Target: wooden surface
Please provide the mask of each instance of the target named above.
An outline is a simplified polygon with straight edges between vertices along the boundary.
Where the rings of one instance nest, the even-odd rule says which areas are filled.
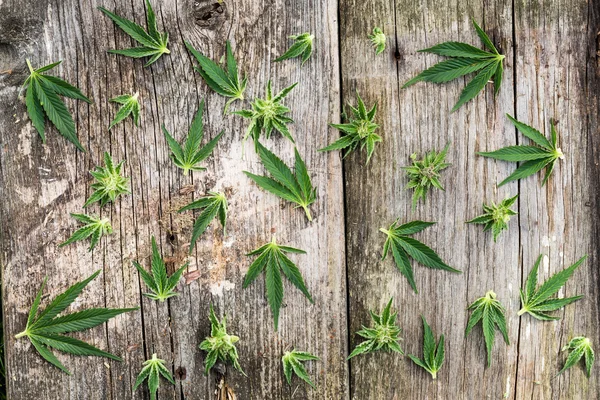
[[[588,381],[579,366],[555,378],[566,356],[559,350],[574,335],[588,335],[600,350],[599,204],[600,172],[600,4],[596,1],[405,1],[295,0],[206,2],[169,0],[154,3],[159,25],[170,33],[170,54],[145,70],[142,62],[105,53],[107,49],[130,47],[131,40],[95,9],[99,4],[140,23],[146,18],[142,1],[125,2],[0,0],[0,240],[8,389],[10,399],[112,399],[149,398],[145,390],[130,391],[142,362],[155,352],[168,361],[178,385],[161,384],[159,399],[218,399],[219,375],[203,376],[204,354],[196,347],[209,332],[208,309],[212,301],[219,314],[227,313],[230,331],[240,336],[240,360],[248,379],[228,367],[225,382],[240,399],[594,399],[600,397],[600,367]],[[249,76],[247,99],[262,95],[270,78],[275,90],[300,82],[286,100],[296,121],[291,130],[319,191],[310,224],[299,210],[252,185],[241,171],[264,172],[250,145],[242,158],[241,138],[247,123],[239,117],[221,115],[225,99],[210,91],[196,72],[182,40],[218,60],[229,38],[240,66]],[[25,341],[12,338],[25,326],[27,312],[44,276],[49,275],[45,301],[101,267],[105,272],[87,287],[72,309],[91,306],[127,307],[141,305],[140,312],[123,315],[77,336],[123,357],[124,362],[57,355],[74,374],[71,378],[44,362]],[[481,45],[469,21],[474,16],[506,56],[504,85],[495,100],[491,88],[453,114],[449,113],[465,83],[463,79],[444,85],[420,83],[408,89],[399,89],[404,82],[439,59],[416,51],[450,39]],[[150,237],[155,235],[171,269],[185,261],[193,214],[176,214],[173,210],[212,189],[228,192],[231,207],[226,236],[215,222],[201,238],[187,270],[199,278],[178,284],[180,296],[160,305],[140,296],[145,288],[130,260],[149,265]],[[63,58],[58,74],[81,88],[95,103],[67,102],[75,117],[80,139],[89,152],[83,155],[51,128],[43,146],[17,97],[26,74],[25,57],[38,66]],[[368,309],[379,310],[393,295],[406,353],[422,355],[421,313],[437,334],[446,334],[446,362],[436,381],[401,355],[376,353],[345,361],[348,352],[360,341],[353,333],[370,320]],[[100,163],[104,150],[125,161],[133,192],[112,206],[91,211],[109,216],[116,231],[90,254],[85,243],[56,248],[77,226],[67,213],[78,211],[89,194],[90,170]],[[509,174],[515,165],[477,157],[475,153],[524,142],[505,117],[506,112],[546,133],[550,118],[558,119],[559,142],[566,156],[545,188],[539,175],[498,188],[494,185]],[[312,305],[286,281],[279,331],[275,333],[262,279],[243,291],[240,284],[251,260],[244,254],[269,240],[274,233],[280,242],[307,250],[307,254],[294,257],[316,302]],[[539,253],[545,255],[540,280],[569,265],[585,253],[591,255],[561,293],[565,295],[584,294],[586,298],[560,311],[561,321],[544,323],[525,316],[518,318],[519,290]],[[384,236],[378,230],[399,218],[403,223],[417,218],[438,223],[417,236],[463,274],[432,270],[413,263],[419,295],[413,292],[390,258],[380,262]],[[354,153],[342,161],[339,154],[315,152],[339,136],[327,123],[339,121],[343,103],[354,104],[357,89],[368,105],[377,102],[382,139],[368,167],[364,153]],[[164,124],[177,139],[184,137],[201,98],[206,98],[206,139],[226,131],[204,171],[185,178],[172,163],[159,125]],[[485,368],[484,338],[478,327],[465,340],[466,306],[492,288],[507,309],[511,346],[496,338],[492,368]],[[412,154],[441,148],[451,141],[443,192],[434,192],[412,212],[403,170]],[[479,226],[463,224],[481,211],[481,203],[518,194],[518,214],[496,244]],[[295,382],[290,388],[284,380],[279,357],[291,346],[317,354],[323,360],[307,365],[317,389]],[[139,91],[143,109],[139,128],[129,120],[109,132],[105,131],[117,108],[108,98]],[[286,36],[307,31],[316,34],[316,53],[301,69],[298,60],[272,63],[290,44]],[[387,51],[377,57],[367,37],[376,25],[388,35]],[[289,163],[293,158],[293,145],[276,135],[265,144]],[[232,109],[248,108],[248,103],[236,102]]]

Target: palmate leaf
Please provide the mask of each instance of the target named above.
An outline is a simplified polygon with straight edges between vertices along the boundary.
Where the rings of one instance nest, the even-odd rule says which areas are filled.
[[[315,387],[302,363],[306,361],[320,360],[319,357],[313,355],[307,352],[299,351],[294,349],[291,351],[286,351],[282,358],[282,363],[285,377],[289,385],[291,385],[292,373],[293,373],[310,385],[311,387],[315,388]]]
[[[104,152],[104,157],[105,167],[101,167],[97,166],[95,170],[89,173],[94,177],[95,181],[91,186],[93,193],[86,201],[83,207],[85,208],[94,203],[99,202],[101,207],[110,202],[114,202],[118,196],[130,193],[129,178],[121,175],[124,160],[115,166],[113,159],[108,152]]]
[[[62,247],[75,242],[91,238],[89,251],[93,250],[102,236],[112,234],[113,230],[108,218],[101,219],[97,217],[83,214],[78,214],[72,213],[71,216],[85,225],[76,231],[65,241],[58,246]]]
[[[408,167],[403,167],[407,174],[409,182],[405,188],[414,190],[412,201],[412,205],[413,211],[416,207],[417,203],[421,198],[424,202],[429,189],[436,188],[443,191],[444,189],[440,181],[440,172],[450,166],[451,164],[444,162],[449,148],[449,142],[441,152],[433,151],[427,152],[422,160],[417,160],[417,154],[411,154],[412,165]]]
[[[205,359],[205,373],[207,376],[218,359],[224,362],[231,362],[236,370],[246,376],[239,363],[239,356],[235,345],[239,340],[239,336],[231,335],[227,334],[226,317],[225,315],[220,322],[216,316],[211,303],[209,319],[211,323],[211,334],[199,346],[200,349],[206,351],[207,355]]]
[[[220,222],[223,228],[223,234],[225,234],[227,213],[228,206],[226,198],[224,194],[217,192],[208,192],[208,195],[185,206],[178,210],[178,212],[183,212],[189,210],[201,209],[202,211],[196,220],[193,228],[191,241],[189,251],[191,255],[195,244],[197,240],[204,232],[213,219],[218,216]]]
[[[282,55],[273,61],[278,62],[302,56],[302,66],[309,59],[312,54],[313,50],[313,44],[314,36],[307,32],[299,35],[293,35],[288,38],[295,40],[293,45]]]
[[[171,373],[165,366],[166,361],[158,358],[156,353],[154,353],[151,358],[143,363],[143,367],[136,380],[132,390],[135,391],[146,379],[148,382],[148,386],[151,400],[155,400],[159,386],[160,374],[172,384],[175,385],[175,382]]]
[[[559,374],[560,375],[566,370],[577,364],[584,357],[586,376],[590,378],[592,369],[595,359],[595,355],[592,346],[592,341],[586,337],[581,336],[579,337],[574,337],[567,345],[563,347],[562,351],[568,351],[569,353],[564,365]]]
[[[388,235],[384,244],[382,260],[384,260],[391,249],[397,267],[400,271],[407,279],[415,292],[418,293],[414,279],[412,267],[410,263],[409,257],[426,266],[433,269],[440,269],[452,272],[462,272],[451,267],[442,261],[438,255],[430,248],[421,242],[409,236],[435,224],[434,222],[414,221],[399,226],[399,218],[390,225],[388,229],[380,228],[381,232]]]
[[[383,32],[380,27],[374,27],[372,35],[369,35],[369,39],[370,39],[372,44],[375,49],[377,56],[385,50],[386,42],[387,39],[385,34]]]
[[[105,357],[120,361],[120,358],[97,348],[82,341],[62,334],[79,331],[95,327],[122,313],[137,310],[139,308],[125,308],[119,309],[97,308],[89,309],[58,317],[79,295],[89,282],[99,275],[100,269],[90,277],[75,284],[59,295],[42,311],[38,311],[46,279],[42,284],[30,310],[25,330],[15,336],[17,339],[27,337],[41,356],[53,365],[70,375],[68,370],[54,355],[50,350],[51,348],[75,355]]]
[[[525,313],[528,313],[535,318],[541,320],[557,320],[561,318],[547,313],[555,311],[565,306],[582,298],[583,294],[566,298],[561,298],[553,297],[566,283],[576,270],[586,259],[587,255],[581,258],[571,266],[555,274],[542,284],[540,287],[536,288],[538,271],[543,255],[540,255],[537,260],[527,279],[525,289],[520,291],[522,307],[518,314],[519,316]]]
[[[135,125],[138,126],[140,107],[138,100],[138,92],[133,95],[121,95],[114,98],[110,99],[110,102],[115,102],[121,105],[109,127],[109,130],[117,124],[122,121],[130,115],[132,115]]]
[[[494,243],[502,231],[508,229],[508,223],[511,217],[518,214],[517,212],[510,209],[510,208],[518,198],[518,194],[516,195],[505,199],[498,204],[492,203],[488,205],[483,204],[484,214],[478,216],[465,223],[484,224],[484,232],[492,229]]]
[[[432,377],[435,381],[438,372],[444,362],[445,352],[444,335],[440,336],[439,342],[436,345],[436,340],[430,327],[422,315],[423,327],[424,327],[423,360],[413,355],[409,355],[409,358],[416,364],[424,369],[431,374]]]

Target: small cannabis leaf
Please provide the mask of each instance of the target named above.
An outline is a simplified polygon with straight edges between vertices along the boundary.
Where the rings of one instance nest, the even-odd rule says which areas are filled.
[[[145,65],[146,67],[152,64],[156,61],[164,54],[170,54],[170,50],[167,48],[169,36],[167,32],[163,33],[159,33],[156,21],[156,17],[149,0],[146,0],[147,26],[147,32],[139,25],[115,14],[102,7],[97,8],[111,19],[118,26],[133,39],[142,46],[120,50],[110,50],[107,52],[134,58],[152,57]]]
[[[24,85],[28,85],[25,100],[28,114],[34,126],[38,132],[44,144],[46,142],[45,131],[45,115],[49,120],[55,126],[61,135],[74,144],[80,150],[85,152],[85,150],[77,138],[74,120],[66,106],[59,96],[63,96],[91,103],[89,99],[81,93],[80,89],[73,86],[67,82],[54,76],[43,74],[47,71],[59,65],[62,61],[56,62],[34,70],[28,58],[26,62],[30,72],[29,76],[25,81]]]
[[[476,154],[500,160],[514,162],[523,162],[513,173],[497,185],[501,186],[509,182],[527,177],[536,173],[546,167],[546,172],[541,185],[544,186],[549,178],[554,168],[557,159],[564,159],[564,155],[559,147],[557,147],[557,134],[553,120],[550,121],[551,129],[551,142],[537,130],[515,119],[507,114],[507,116],[519,131],[537,145],[522,145],[508,146],[492,152],[479,152]]]
[[[401,330],[396,324],[397,312],[391,313],[391,306],[393,299],[392,297],[380,315],[375,314],[373,311],[369,311],[374,324],[374,328],[368,328],[363,325],[361,330],[357,331],[356,334],[366,339],[366,340],[357,345],[347,359],[349,360],[355,356],[380,350],[388,352],[391,351],[405,355],[399,344]]]
[[[190,43],[186,41],[185,44],[187,48],[198,61],[200,67],[193,67],[202,77],[210,88],[222,96],[231,98],[225,105],[224,113],[226,113],[229,106],[235,100],[243,100],[247,82],[247,76],[240,81],[238,73],[237,63],[233,55],[229,41],[226,42],[226,69],[222,69],[219,65],[194,49]]]
[[[306,254],[306,251],[291,247],[278,245],[274,236],[270,243],[264,245],[248,253],[247,256],[257,255],[258,256],[252,263],[244,278],[243,284],[243,288],[247,288],[258,276],[263,270],[265,271],[266,293],[274,318],[275,330],[278,330],[279,313],[283,300],[284,291],[281,270],[291,283],[295,286],[308,298],[311,303],[314,303],[312,297],[308,291],[298,268],[284,253]]]
[[[417,160],[416,154],[411,154],[413,165],[408,167],[403,167],[407,174],[410,180],[407,185],[407,189],[414,189],[412,200],[413,211],[416,207],[417,203],[421,198],[424,202],[429,189],[433,187],[443,191],[444,189],[440,182],[440,172],[452,164],[444,162],[449,148],[449,142],[441,152],[431,151],[425,155],[422,160]]]
[[[466,85],[461,93],[458,101],[452,109],[452,112],[458,110],[461,106],[475,97],[486,85],[492,78],[495,88],[493,93],[497,94],[500,88],[503,74],[503,63],[505,56],[499,53],[489,38],[476,22],[471,20],[483,44],[492,52],[485,51],[467,44],[458,42],[445,42],[427,49],[419,50],[419,52],[426,52],[448,57],[448,59],[432,66],[404,84],[403,89],[421,81],[439,83],[447,82],[471,73],[477,72],[476,76]]]
[[[304,162],[295,147],[295,175],[285,163],[259,143],[257,143],[259,155],[264,166],[273,178],[256,175],[244,170],[244,173],[263,189],[295,204],[299,207],[303,208],[309,221],[313,221],[309,207],[316,199],[316,189],[312,185],[311,180]]]
[[[273,130],[277,131],[293,143],[295,143],[286,125],[295,122],[285,114],[291,112],[289,108],[280,103],[298,83],[296,83],[284,89],[273,97],[271,86],[271,82],[269,79],[266,90],[266,99],[256,98],[252,104],[252,110],[243,110],[232,113],[251,119],[243,140],[247,140],[251,135],[257,147],[262,130],[264,130],[266,139],[269,139]]]
[[[487,367],[491,366],[492,356],[492,351],[495,335],[495,329],[498,329],[502,334],[507,345],[510,344],[508,336],[505,314],[505,309],[502,304],[498,301],[496,293],[491,290],[484,296],[478,299],[467,308],[473,311],[468,321],[464,336],[467,336],[475,325],[481,320],[482,322],[482,328],[487,350]]]
[[[102,270],[98,270],[90,277],[75,284],[59,295],[43,310],[38,313],[43,291],[47,278],[43,282],[30,310],[25,330],[14,337],[17,339],[27,336],[31,343],[40,355],[46,360],[69,375],[71,374],[49,349],[51,348],[68,353],[81,356],[96,356],[105,357],[119,361],[123,361],[119,357],[103,351],[83,341],[68,336],[60,335],[64,333],[80,331],[98,326],[112,318],[126,312],[138,310],[138,308],[109,309],[105,308],[93,308],[59,316],[79,295],[89,282],[95,278]]]
[[[396,265],[402,274],[406,277],[414,291],[418,293],[414,279],[413,272],[409,257],[430,268],[437,269],[460,273],[460,271],[449,266],[441,260],[439,256],[430,248],[421,242],[409,236],[435,224],[434,222],[414,221],[401,225],[398,224],[399,218],[392,223],[388,229],[380,228],[381,232],[387,235],[383,250],[382,260],[384,261],[390,249],[391,249]]]
[[[96,181],[91,186],[94,191],[84,204],[84,208],[96,202],[100,202],[100,206],[104,206],[107,202],[114,202],[117,196],[130,193],[129,182],[129,178],[121,175],[121,172],[124,161],[115,166],[113,161],[109,153],[105,151],[104,155],[105,167],[96,167],[95,171],[89,171]]]
[[[434,380],[436,379],[437,371],[439,371],[444,361],[445,354],[444,335],[441,335],[439,341],[436,346],[436,340],[430,327],[422,315],[424,330],[423,359],[420,359],[413,355],[409,355],[409,358],[416,364],[429,372]]]
[[[493,202],[489,205],[483,204],[484,214],[478,216],[466,222],[466,223],[481,224],[485,225],[484,228],[484,232],[492,229],[494,242],[496,242],[498,237],[502,231],[508,229],[508,223],[511,217],[518,214],[517,212],[510,209],[518,197],[518,195],[502,200],[498,205]]]
[[[188,267],[188,263],[185,264],[176,271],[169,277],[167,271],[165,263],[161,256],[154,235],[151,240],[152,244],[152,253],[151,268],[152,274],[150,274],[137,262],[133,260],[133,264],[139,272],[146,285],[152,292],[142,294],[148,298],[162,302],[171,297],[178,296],[178,293],[173,290],[177,285],[184,270]]]
[[[148,387],[150,394],[150,399],[155,400],[159,386],[160,374],[172,384],[175,385],[175,382],[170,372],[165,365],[166,361],[158,358],[156,353],[154,353],[151,358],[143,363],[143,367],[136,380],[133,389],[134,392],[142,384],[144,380],[148,379]]]
[[[65,241],[58,246],[62,247],[77,241],[81,241],[91,237],[89,251],[93,250],[102,236],[112,234],[113,230],[109,219],[105,218],[101,219],[97,217],[81,214],[71,213],[70,215],[78,221],[86,225],[76,231]]]
[[[359,146],[362,150],[366,145],[367,153],[367,165],[375,149],[375,144],[382,141],[382,137],[374,132],[380,126],[373,122],[377,107],[376,103],[368,112],[364,103],[357,92],[358,108],[349,106],[355,118],[350,118],[348,122],[343,124],[330,124],[330,126],[339,130],[344,133],[339,139],[324,148],[317,151],[329,151],[346,149],[344,157],[354,150]]]
[[[576,364],[584,357],[586,369],[586,375],[589,379],[595,359],[595,355],[592,346],[592,341],[586,337],[574,337],[567,345],[562,348],[562,351],[569,351],[569,356],[568,356],[564,366],[559,373],[559,375]]]
[[[189,252],[191,253],[197,240],[204,232],[210,223],[217,215],[223,228],[223,234],[225,234],[226,221],[228,204],[225,195],[219,192],[208,192],[208,195],[199,199],[178,210],[178,212],[181,212],[189,210],[202,209],[202,211],[196,220],[193,227],[191,242]]]
[[[376,50],[376,54],[380,54],[381,53],[385,50],[386,42],[386,36],[383,32],[379,27],[374,27],[372,35],[369,35],[369,38],[371,41]]]
[[[289,385],[291,385],[292,371],[300,378],[310,385],[311,387],[315,388],[315,386],[309,377],[307,372],[304,367],[302,363],[303,361],[320,360],[319,357],[313,355],[307,352],[298,351],[294,349],[295,350],[285,352],[282,358],[282,362],[283,366],[284,374]]]
[[[528,313],[535,318],[541,320],[559,320],[560,317],[550,316],[548,312],[555,311],[584,297],[583,295],[579,295],[566,298],[551,297],[556,294],[572,275],[575,271],[586,259],[587,255],[582,257],[575,263],[569,267],[555,274],[546,281],[538,288],[536,289],[538,268],[542,259],[542,255],[540,255],[537,260],[527,279],[525,289],[520,291],[522,307],[518,314],[519,316],[525,313]]]
[[[118,111],[110,125],[109,130],[117,124],[122,121],[130,115],[132,115],[135,125],[138,126],[140,107],[138,100],[138,92],[133,95],[123,95],[110,99],[110,102],[114,102],[122,105],[121,106]]]
[[[312,54],[313,50],[313,44],[314,36],[307,32],[299,35],[293,35],[288,38],[295,40],[295,42],[285,53],[273,61],[277,62],[301,56],[302,58],[302,66],[309,59]]]
[[[202,100],[190,127],[186,141],[183,147],[170,135],[163,124],[162,129],[172,153],[171,157],[176,166],[182,169],[185,176],[190,171],[203,171],[207,169],[198,165],[207,158],[212,152],[223,134],[223,130],[213,139],[208,142],[204,147],[201,147],[201,143],[204,136],[203,123],[204,100]]]
[[[205,361],[205,374],[207,375],[218,359],[224,362],[231,362],[235,368],[244,375],[246,375],[240,366],[238,353],[235,345],[239,340],[238,336],[228,334],[226,328],[226,315],[220,321],[216,318],[213,307],[211,304],[210,309],[211,335],[204,340],[199,346],[200,349],[208,352]]]

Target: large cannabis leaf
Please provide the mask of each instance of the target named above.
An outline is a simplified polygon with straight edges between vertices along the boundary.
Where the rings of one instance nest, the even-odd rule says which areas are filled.
[[[478,299],[467,308],[473,311],[468,321],[464,336],[467,336],[475,325],[482,320],[482,328],[487,351],[487,367],[491,366],[492,356],[492,351],[495,335],[495,329],[498,329],[502,334],[507,345],[510,344],[508,336],[507,327],[505,316],[505,309],[502,304],[498,301],[496,293],[491,290],[484,296]]]
[[[563,347],[562,351],[569,351],[569,356],[568,356],[564,366],[558,374],[562,374],[566,369],[570,368],[576,364],[584,357],[586,369],[586,375],[589,379],[595,358],[595,355],[592,346],[592,341],[586,337],[574,337],[567,345]]]
[[[133,119],[135,125],[138,126],[139,118],[140,106],[138,100],[138,92],[133,95],[129,95],[127,94],[118,96],[109,100],[112,102],[122,104],[110,125],[109,130],[117,124],[122,121],[130,115],[132,115]]]
[[[444,162],[449,148],[449,142],[441,152],[431,151],[426,154],[422,160],[417,160],[417,154],[410,155],[413,162],[412,166],[407,167],[403,167],[407,174],[410,180],[407,185],[407,189],[414,189],[412,200],[413,211],[416,207],[417,203],[421,198],[425,202],[426,196],[430,188],[436,188],[443,191],[444,189],[440,181],[440,172],[452,164]]]
[[[369,35],[369,40],[370,38],[371,42],[375,48],[376,52],[377,55],[381,53],[385,50],[386,42],[387,39],[385,34],[383,32],[380,27],[374,27],[372,35]]]
[[[151,270],[152,274],[149,274],[137,261],[132,261],[146,285],[151,291],[151,293],[143,293],[143,295],[151,299],[163,302],[167,299],[179,295],[173,290],[177,285],[184,270],[188,267],[188,263],[185,264],[176,271],[169,277],[167,271],[165,263],[159,251],[154,235],[151,240],[152,244],[152,251]]]
[[[567,281],[575,271],[586,259],[587,255],[582,257],[575,263],[569,267],[555,274],[540,286],[536,289],[538,268],[542,259],[542,255],[540,255],[537,260],[527,279],[525,290],[520,290],[520,294],[522,307],[518,315],[528,313],[535,318],[541,320],[557,320],[561,317],[550,316],[548,312],[555,311],[565,306],[582,298],[583,294],[566,298],[561,298],[553,297]]]
[[[101,350],[85,342],[62,334],[84,330],[97,326],[120,314],[131,311],[138,310],[138,308],[111,309],[105,308],[93,308],[59,316],[79,295],[88,283],[96,277],[102,270],[98,270],[90,277],[80,282],[75,284],[59,295],[43,310],[38,313],[44,287],[48,279],[44,280],[30,310],[25,330],[14,337],[16,338],[27,337],[38,352],[43,358],[69,375],[71,374],[49,349],[51,348],[75,355],[86,356],[96,356],[105,357],[122,362],[121,358]]]
[[[228,203],[227,205],[227,199],[224,194],[217,192],[208,192],[208,195],[197,200],[178,210],[178,212],[181,212],[189,210],[202,209],[202,211],[196,220],[193,229],[189,252],[191,253],[197,240],[204,232],[210,223],[217,215],[223,228],[224,235],[225,233]]]
[[[172,137],[163,124],[162,129],[172,153],[171,157],[176,166],[182,169],[185,176],[190,170],[195,171],[203,171],[207,169],[198,165],[207,158],[212,152],[223,134],[223,130],[213,139],[208,142],[205,146],[201,147],[201,143],[204,136],[203,123],[204,100],[202,100],[190,127],[186,141],[183,147]]]
[[[80,90],[67,82],[58,78],[44,73],[60,64],[62,61],[56,62],[34,70],[28,58],[26,62],[30,72],[29,76],[25,81],[24,85],[28,85],[25,99],[28,114],[34,126],[38,132],[44,144],[46,140],[45,133],[45,115],[50,121],[65,138],[74,144],[80,150],[85,152],[85,150],[77,138],[74,120],[63,101],[59,96],[63,96],[91,103],[91,100],[82,94]]]
[[[170,372],[165,365],[166,361],[158,358],[156,353],[154,353],[151,359],[144,362],[143,367],[136,380],[133,389],[134,392],[139,387],[144,380],[148,379],[148,387],[151,400],[155,400],[159,385],[161,375],[175,386],[175,382]]]
[[[461,93],[458,101],[452,109],[452,113],[459,109],[462,105],[475,97],[486,85],[491,78],[494,83],[496,95],[499,91],[503,74],[503,61],[505,57],[499,53],[489,38],[476,22],[471,20],[483,44],[492,52],[485,51],[467,44],[458,42],[446,42],[418,51],[426,52],[448,57],[448,59],[432,66],[404,84],[403,89],[421,81],[440,83],[444,83],[474,72],[478,73],[465,87]]]
[[[315,389],[315,386],[309,377],[307,372],[302,363],[303,361],[320,360],[319,357],[313,355],[307,352],[299,351],[294,349],[291,351],[286,351],[283,356],[282,359],[284,374],[289,385],[291,385],[292,372]]]
[[[422,315],[422,319],[424,328],[423,359],[420,359],[412,354],[408,356],[413,362],[424,369],[431,374],[432,377],[435,381],[436,376],[444,361],[445,355],[444,334],[441,335],[438,343],[436,345],[436,340],[430,327]]]
[[[231,362],[236,369],[244,375],[246,375],[240,366],[238,353],[235,345],[239,340],[238,336],[228,334],[226,328],[226,318],[225,314],[220,322],[216,317],[211,303],[210,308],[211,335],[208,337],[199,345],[200,349],[208,352],[205,361],[205,374],[207,375],[218,359],[224,362]]]
[[[121,175],[124,160],[115,166],[111,156],[107,151],[104,154],[105,167],[101,167],[97,166],[95,170],[89,173],[97,180],[91,186],[94,191],[84,204],[84,208],[96,202],[100,202],[100,206],[104,206],[107,202],[114,202],[118,196],[130,193],[129,178]]]
[[[311,180],[304,162],[295,147],[295,173],[293,173],[287,165],[275,155],[259,143],[257,143],[257,147],[259,155],[264,166],[273,178],[256,175],[246,171],[243,172],[254,181],[259,186],[265,190],[279,197],[294,203],[303,208],[309,221],[313,221],[309,207],[316,199],[316,189],[312,185]]]
[[[298,267],[287,257],[285,253],[306,254],[306,251],[291,247],[278,245],[274,236],[270,243],[264,245],[248,253],[247,256],[258,256],[252,263],[244,278],[243,284],[243,288],[247,288],[258,276],[263,271],[265,271],[266,293],[274,318],[275,330],[278,329],[279,312],[283,301],[284,290],[281,272],[286,276],[291,283],[295,286],[308,298],[311,303],[314,303],[312,297],[308,291]]]
[[[460,271],[449,266],[441,260],[439,256],[430,248],[421,242],[409,236],[421,231],[430,226],[434,225],[434,222],[414,221],[401,225],[398,224],[399,218],[392,223],[388,229],[380,228],[381,232],[387,235],[383,250],[382,260],[384,261],[390,249],[391,249],[396,265],[402,274],[406,277],[414,291],[418,293],[414,279],[412,267],[409,258],[409,256],[418,262],[430,268],[437,269],[460,273]]]
[[[498,205],[493,202],[489,205],[483,204],[484,214],[478,216],[466,222],[467,223],[480,224],[484,224],[484,232],[492,229],[494,242],[496,242],[498,237],[502,231],[508,229],[508,223],[511,217],[518,214],[517,212],[510,209],[518,197],[518,195],[502,200]]]
[[[520,145],[510,146],[491,152],[479,152],[476,154],[500,160],[514,162],[523,162],[512,174],[497,185],[501,186],[509,182],[527,177],[536,173],[546,167],[546,172],[542,182],[542,186],[546,184],[554,168],[556,160],[565,158],[560,148],[557,147],[557,134],[553,120],[550,121],[551,129],[551,141],[549,140],[537,130],[515,119],[507,114],[507,116],[519,131],[528,138],[534,142],[537,146],[529,145]]]
[[[312,54],[313,50],[313,44],[314,36],[307,32],[299,35],[291,35],[289,38],[294,40],[295,42],[284,54],[274,60],[275,62],[279,62],[285,60],[301,56],[302,58],[302,66],[309,59]]]
[[[167,49],[169,36],[167,32],[159,33],[156,21],[156,17],[149,0],[146,0],[147,26],[147,32],[139,25],[115,14],[102,7],[97,8],[111,19],[118,26],[133,39],[142,46],[120,50],[110,50],[107,52],[134,58],[152,57],[145,65],[146,67],[152,64],[156,61],[164,54],[169,54],[171,50]]]
[[[63,247],[76,241],[84,240],[91,236],[89,251],[93,250],[102,236],[111,234],[113,231],[109,218],[105,218],[101,219],[97,217],[81,214],[71,213],[70,215],[78,221],[85,224],[85,225],[76,231],[65,241],[60,244],[59,247]]]

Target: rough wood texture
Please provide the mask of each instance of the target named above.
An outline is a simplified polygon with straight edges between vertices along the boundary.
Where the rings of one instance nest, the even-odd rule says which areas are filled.
[[[217,375],[203,376],[204,354],[196,347],[209,332],[208,309],[211,301],[219,314],[227,313],[230,330],[241,337],[239,351],[248,379],[228,367],[225,383],[241,399],[594,399],[600,397],[599,368],[588,381],[579,366],[554,379],[566,356],[559,350],[574,335],[590,336],[598,348],[599,326],[600,190],[600,5],[595,1],[501,1],[429,0],[418,4],[403,0],[352,1],[313,0],[154,2],[159,26],[170,32],[172,53],[145,70],[142,62],[105,53],[106,49],[130,47],[133,42],[95,9],[100,4],[144,25],[143,1],[32,1],[0,0],[0,197],[0,254],[9,397],[13,399],[113,399],[148,398],[144,390],[130,392],[142,362],[155,352],[169,361],[178,385],[161,385],[160,399],[222,399]],[[237,59],[250,78],[247,99],[262,96],[269,78],[276,90],[300,81],[287,100],[293,111],[292,133],[318,187],[318,200],[312,208],[314,222],[308,223],[302,212],[251,184],[241,171],[264,172],[249,143],[243,158],[241,139],[248,123],[239,117],[221,115],[225,99],[210,91],[192,67],[195,63],[184,48],[183,39],[217,60],[223,55],[225,39],[231,40]],[[102,267],[104,273],[89,285],[74,307],[141,305],[140,312],[126,314],[78,336],[125,358],[123,362],[57,355],[74,374],[69,377],[44,362],[25,341],[12,338],[24,327],[28,310],[44,275],[50,275],[45,300]],[[399,87],[407,80],[439,59],[416,51],[448,39],[480,44],[468,17],[477,19],[506,56],[504,84],[497,98],[488,90],[453,114],[449,113],[465,83],[464,79],[443,85],[420,83],[406,90]],[[48,145],[42,145],[17,95],[26,74],[25,57],[37,65],[64,58],[59,74],[78,86],[95,101],[92,105],[69,101],[86,154],[79,153],[53,129],[48,129]],[[198,243],[188,270],[199,278],[178,286],[180,296],[160,305],[140,296],[145,289],[130,261],[149,264],[150,238],[154,234],[172,270],[185,261],[193,213],[177,214],[174,210],[212,189],[229,193],[230,211],[226,236],[214,222]],[[110,207],[91,211],[110,216],[115,231],[91,254],[83,242],[60,250],[56,246],[77,227],[67,213],[78,212],[89,192],[89,170],[101,163],[104,150],[125,161],[133,192]],[[403,356],[380,353],[344,360],[360,339],[353,333],[370,320],[368,309],[379,310],[392,295],[407,354],[422,354],[422,313],[437,334],[446,334],[446,362],[436,381]],[[566,156],[545,188],[539,175],[498,188],[494,185],[514,170],[514,165],[478,157],[474,153],[523,142],[504,113],[547,131],[550,117],[558,120],[559,141]],[[275,333],[262,278],[243,291],[240,284],[251,260],[244,254],[269,240],[274,233],[280,242],[307,250],[308,254],[295,257],[316,303],[312,305],[286,281],[279,331]],[[585,294],[585,299],[560,311],[561,321],[544,323],[527,316],[517,318],[520,287],[540,252],[546,255],[539,279],[544,279],[588,252],[590,257],[561,294]],[[419,295],[414,293],[391,259],[380,261],[384,237],[378,230],[396,220],[433,220],[438,223],[417,236],[463,274],[432,270],[413,262]],[[342,164],[339,154],[315,152],[339,136],[325,124],[339,121],[342,102],[355,105],[357,90],[368,104],[379,103],[377,118],[383,139],[368,167],[364,153],[351,154]],[[226,130],[205,171],[186,178],[172,163],[160,128],[162,124],[180,140],[186,133],[201,99],[206,98],[205,127],[206,139]],[[511,346],[496,338],[492,368],[485,369],[485,347],[479,326],[465,340],[466,306],[492,288],[507,308]],[[412,212],[403,170],[412,154],[441,148],[451,142],[444,192],[434,192]],[[518,215],[497,243],[479,227],[463,223],[480,212],[482,203],[518,194]],[[279,360],[284,350],[292,347],[313,352],[323,360],[307,366],[318,388],[285,383]],[[108,134],[106,128],[117,110],[110,97],[139,91],[143,109],[140,128],[128,120]],[[286,36],[309,31],[317,37],[315,55],[302,69],[298,60],[272,63],[289,45]],[[388,49],[377,57],[366,35],[377,25],[388,35]],[[293,145],[276,134],[266,145],[290,163]],[[249,108],[238,101],[232,109]]]

